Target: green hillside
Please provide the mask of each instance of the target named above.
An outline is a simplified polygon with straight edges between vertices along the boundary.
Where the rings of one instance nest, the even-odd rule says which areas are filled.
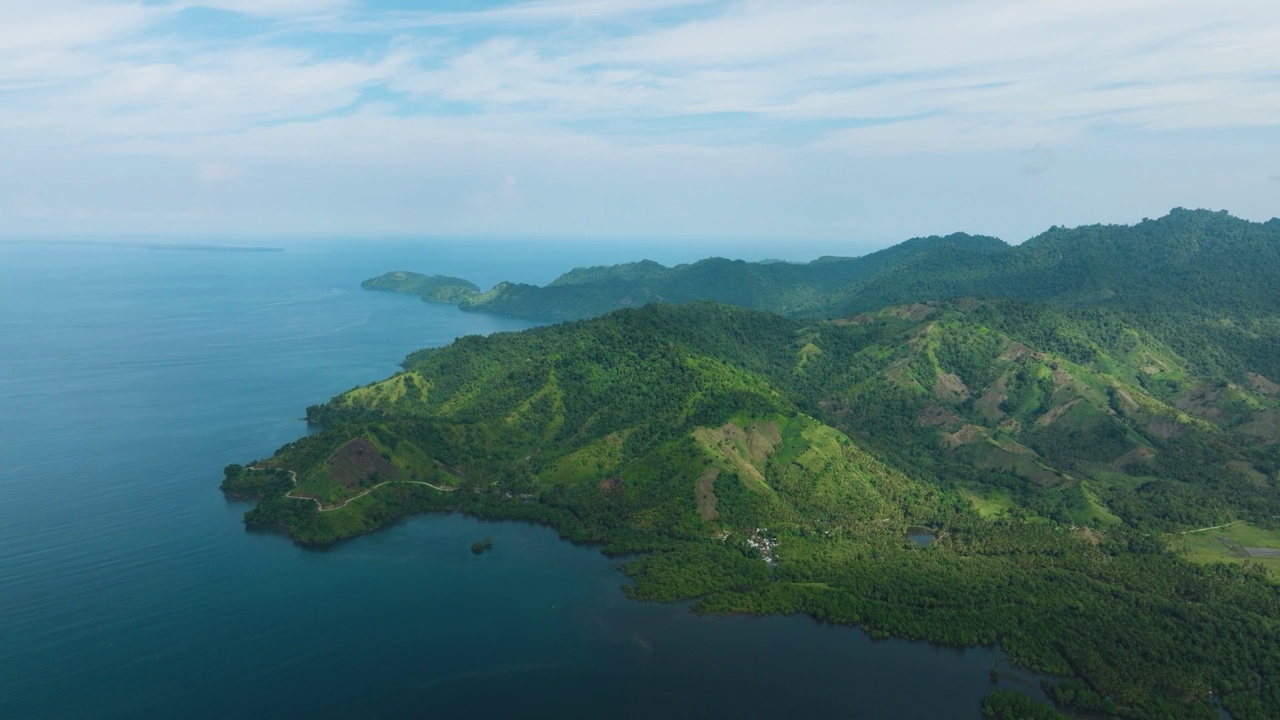
[[[458,509],[488,517],[524,518],[549,523],[573,540],[600,542],[610,553],[642,553],[625,565],[633,598],[652,600],[696,599],[701,612],[802,613],[890,634],[958,645],[1000,643],[1015,662],[1057,677],[1050,692],[1072,708],[1119,717],[1214,717],[1210,696],[1220,697],[1238,720],[1280,715],[1280,594],[1271,565],[1243,549],[1280,545],[1276,388],[1263,373],[1240,382],[1203,374],[1202,366],[1118,309],[971,300],[908,303],[827,320],[797,319],[710,303],[651,306],[524,332],[469,338],[409,356],[403,373],[309,409],[308,417],[326,428],[246,467],[227,467],[226,492],[262,499],[246,520],[282,526],[302,542],[324,542],[363,533],[417,511]],[[589,285],[595,271],[586,269],[556,287]],[[643,263],[631,270],[642,279],[662,274]],[[1208,534],[1237,531],[1235,546]],[[906,537],[925,533],[936,539],[925,547]]]

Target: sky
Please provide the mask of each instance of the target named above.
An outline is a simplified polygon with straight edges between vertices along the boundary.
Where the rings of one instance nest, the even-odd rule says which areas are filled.
[[[1019,242],[1054,225],[1137,222],[1177,207],[1221,209],[1258,221],[1280,212],[1280,4],[1266,0],[794,0],[769,2],[700,0],[438,0],[176,0],[170,1],[0,0],[0,237],[406,237],[824,241],[882,245],[915,236],[967,231]]]

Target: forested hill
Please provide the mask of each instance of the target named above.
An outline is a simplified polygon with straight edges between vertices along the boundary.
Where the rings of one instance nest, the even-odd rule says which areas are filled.
[[[518,283],[501,283],[488,291],[458,299],[462,309],[540,320],[568,320],[594,317],[622,307],[638,307],[653,302],[681,303],[707,300],[790,315],[821,315],[847,296],[851,286],[863,284],[888,269],[912,259],[946,249],[976,255],[1006,251],[1007,245],[995,238],[956,234],[944,237],[917,238],[860,258],[824,257],[805,264],[782,262],[749,262],[712,257],[695,263],[668,267],[652,261],[573,269],[544,287]],[[411,280],[425,276],[398,271],[365,282],[365,286],[421,295],[420,286]],[[436,296],[423,295],[424,299],[437,300]]]
[[[1065,307],[1103,306],[1125,314],[1128,320],[1152,331],[1204,371],[1235,377],[1251,372],[1280,377],[1280,243],[1280,219],[1257,224],[1221,212],[1175,209],[1167,216],[1133,225],[1102,225],[1052,229],[1015,247],[993,238],[960,234],[916,239],[859,258],[822,258],[809,263],[751,263],[715,258],[671,268],[648,262],[572,270],[546,287],[507,283],[460,299],[462,309],[522,317],[555,320],[593,317],[614,309],[656,302],[680,303],[706,299],[798,317],[838,317],[897,304],[972,296],[1042,301]]]
[[[676,303],[709,300],[796,316],[833,317],[899,303],[975,296],[1044,301],[1067,306],[1100,305],[1147,310],[1199,311],[1240,317],[1276,313],[1280,295],[1280,218],[1257,224],[1221,212],[1175,209],[1167,216],[1133,225],[1093,225],[1070,229],[1056,227],[1015,247],[994,238],[961,234],[913,239],[859,258],[824,257],[806,264],[777,262],[753,263],[716,258],[670,268],[651,261],[575,269],[543,287],[508,282],[464,300],[465,309],[540,319],[559,320],[592,317],[614,309],[660,301]],[[394,289],[417,294],[416,284]]]
[[[341,395],[307,412],[324,430],[287,445],[271,458],[227,469],[226,491],[262,499],[247,520],[283,526],[297,539],[320,543],[373,530],[414,511],[451,510],[547,522],[574,540],[603,542],[609,552],[643,554],[626,565],[633,597],[654,600],[698,599],[696,609],[709,612],[801,613],[892,634],[960,645],[999,642],[1015,662],[1052,675],[1051,695],[1074,709],[1123,718],[1210,718],[1220,697],[1237,720],[1280,717],[1280,559],[1251,555],[1250,547],[1280,547],[1280,456],[1276,455],[1280,387],[1264,379],[1251,387],[1196,374],[1176,350],[1112,312],[1002,300],[909,304],[832,320],[803,320],[709,303],[624,309],[595,319],[459,341],[410,356],[397,376]],[[936,538],[925,548],[907,538],[922,534]]]
[[[1092,225],[1072,229],[1054,228],[1017,246],[1003,248],[1001,252],[979,252],[957,245],[943,245],[895,264],[869,280],[850,285],[848,294],[822,309],[832,315],[874,309],[895,303],[945,299],[962,296],[1004,297],[1047,302],[1065,306],[1101,306],[1159,313],[1172,311],[1236,317],[1275,315],[1280,303],[1280,219],[1256,224],[1221,212],[1174,210],[1167,216],[1133,225]]]
[[[1280,376],[1280,226],[1280,219],[1257,224],[1219,212],[1176,210],[1165,217],[1131,226],[1097,225],[1071,229],[1057,228],[999,253],[976,253],[957,246],[944,246],[891,267],[864,283],[856,283],[816,314],[832,316],[875,309],[890,304],[971,296],[999,297],[1048,302],[1062,307],[1107,307],[1155,333],[1204,371],[1238,378],[1251,371]]]

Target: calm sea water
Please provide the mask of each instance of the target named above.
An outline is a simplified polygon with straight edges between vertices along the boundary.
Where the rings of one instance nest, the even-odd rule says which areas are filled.
[[[544,283],[569,264],[629,259],[624,248],[585,257],[548,256],[514,246],[481,246],[468,250],[410,243],[297,245],[275,255],[0,244],[0,715],[7,718],[268,717],[736,717],[825,716],[866,718],[975,717],[993,667],[1008,668],[996,649],[952,650],[904,641],[872,641],[858,629],[821,625],[801,617],[702,619],[681,606],[632,603],[619,592],[626,579],[596,549],[564,543],[547,527],[425,515],[324,551],[302,549],[275,533],[247,531],[240,520],[247,504],[228,502],[217,489],[223,465],[260,458],[305,432],[304,407],[394,372],[405,353],[464,335],[521,329],[528,325],[359,289],[359,280],[395,267],[457,274],[487,285],[502,278]],[[1038,695],[1030,676],[1015,673],[1006,682]],[[494,550],[477,558],[468,546],[492,536]]]

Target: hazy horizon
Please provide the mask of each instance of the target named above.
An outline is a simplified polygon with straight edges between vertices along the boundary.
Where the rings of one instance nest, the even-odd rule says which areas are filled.
[[[650,260],[671,264],[718,256],[751,261],[774,260],[804,262],[826,256],[859,256],[873,253],[922,236],[914,236],[885,240],[873,240],[860,238],[684,236],[626,236],[479,234],[458,233],[449,235],[411,234],[304,233],[184,234],[180,232],[132,232],[110,233],[79,232],[71,233],[0,235],[0,245],[11,244],[111,245],[144,249],[195,249],[256,251],[298,249],[317,245],[345,243],[445,245],[460,243],[474,243],[532,251],[532,246],[550,244],[561,248],[588,252],[607,246],[609,255],[619,258],[608,263]],[[646,249],[685,259],[664,261],[655,257],[629,256],[624,253]],[[1164,217],[1178,207],[1164,213],[1127,222],[1102,223],[1088,222],[1075,227],[1099,224],[1129,226]],[[1016,238],[992,236],[1010,245],[1018,245],[1058,226],[1046,226],[1032,235]],[[1226,213],[1253,222],[1266,222],[1280,216],[1244,217],[1225,209],[1182,208]],[[953,234],[990,235],[961,229],[930,234],[937,237]]]

